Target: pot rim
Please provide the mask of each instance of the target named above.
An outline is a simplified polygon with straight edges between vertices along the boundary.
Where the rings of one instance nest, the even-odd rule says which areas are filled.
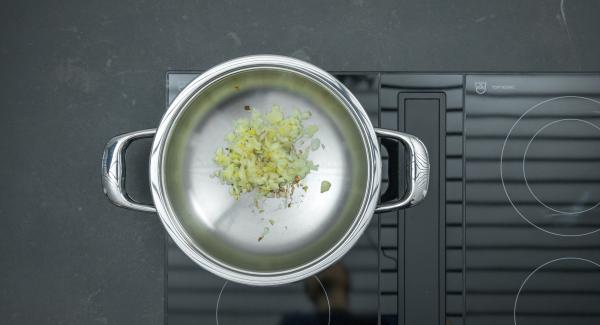
[[[157,129],[150,154],[150,182],[152,195],[157,212],[166,230],[180,249],[196,263],[212,273],[225,279],[244,284],[261,286],[286,284],[301,280],[320,272],[333,264],[350,250],[365,230],[373,215],[379,196],[381,181],[381,164],[379,147],[375,131],[363,107],[353,94],[337,79],[323,70],[313,65],[297,59],[275,55],[251,55],[227,61],[210,69],[196,78],[178,94],[165,113]],[[367,159],[367,183],[360,209],[352,224],[341,238],[330,249],[311,261],[293,268],[274,272],[263,272],[251,271],[221,262],[203,251],[189,236],[177,218],[167,197],[163,180],[164,150],[173,125],[188,105],[196,96],[213,83],[243,70],[260,68],[281,69],[300,74],[310,79],[320,86],[325,88],[341,102],[350,114],[360,132],[363,142]]]

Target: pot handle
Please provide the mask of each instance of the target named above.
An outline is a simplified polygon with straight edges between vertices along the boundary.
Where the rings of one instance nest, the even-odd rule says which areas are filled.
[[[379,213],[389,211],[401,208],[407,208],[415,205],[424,199],[428,191],[430,166],[428,153],[426,147],[420,139],[412,135],[400,132],[384,129],[375,128],[375,132],[378,137],[396,140],[402,143],[408,151],[409,161],[407,165],[409,172],[409,177],[408,188],[403,198],[383,203],[376,208],[374,212]]]
[[[149,212],[156,212],[155,206],[135,202],[127,193],[125,187],[125,154],[128,147],[133,141],[145,138],[153,138],[157,129],[148,129],[128,133],[117,136],[111,139],[107,144],[103,152],[102,165],[102,181],[104,192],[110,201],[114,204],[118,206],[135,210]]]

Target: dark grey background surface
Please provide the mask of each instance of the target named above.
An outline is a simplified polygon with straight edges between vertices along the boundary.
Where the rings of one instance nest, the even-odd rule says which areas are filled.
[[[304,59],[329,70],[442,71],[600,71],[600,1],[363,1],[210,1],[58,1],[3,1],[0,12],[0,153],[0,324],[163,324],[164,232],[156,215],[132,212],[114,207],[102,195],[99,175],[101,152],[109,137],[123,132],[156,126],[164,110],[165,72],[171,69],[202,70],[229,58],[256,53],[277,53]],[[143,177],[143,171],[131,170],[131,177]],[[142,188],[145,181],[138,181],[132,187]],[[129,165],[144,168],[140,160]]]

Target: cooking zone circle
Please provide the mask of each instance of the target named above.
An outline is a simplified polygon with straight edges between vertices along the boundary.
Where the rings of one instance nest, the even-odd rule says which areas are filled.
[[[595,167],[600,161],[600,102],[591,98],[575,96],[563,96],[549,99],[538,103],[526,110],[512,126],[502,146],[500,171],[503,189],[510,203],[520,217],[535,227],[547,233],[559,236],[584,236],[599,231],[596,208],[600,205],[600,169]]]
[[[532,186],[536,186],[530,184],[527,178],[527,170],[526,166],[527,160],[527,155],[534,141],[538,135],[543,134],[544,131],[560,124],[569,123],[580,124],[572,126],[575,128],[580,127],[585,128],[590,127],[598,131],[598,136],[600,136],[600,127],[590,122],[579,119],[560,119],[546,124],[536,132],[527,144],[523,158],[523,174],[526,186],[533,197],[542,205],[548,209],[560,214],[580,214],[591,210],[600,205],[600,201],[596,202],[593,206],[587,208],[574,206],[571,210],[562,210],[558,207],[552,207],[552,203],[546,204],[544,199],[532,189]],[[593,189],[586,189],[589,191],[595,190]],[[567,169],[566,173],[569,173]]]
[[[216,325],[223,325],[223,322],[219,323],[219,310],[222,305],[222,298],[224,294],[226,288],[230,281],[225,281],[219,292],[217,299],[215,311],[215,317]],[[331,306],[330,302],[329,297],[325,288],[318,276],[314,275],[313,278],[318,284],[321,290],[327,304],[328,316],[327,325],[329,325],[331,321]],[[242,286],[244,291],[246,292],[249,290],[266,290],[263,288],[256,288],[239,284],[233,283],[235,285]],[[247,301],[243,303],[249,303]],[[276,297],[276,295],[273,296]]]
[[[590,316],[597,312],[595,289],[600,285],[600,264],[588,259],[577,257],[563,257],[546,262],[529,273],[520,286],[513,305],[513,319],[514,325],[534,324],[542,324],[553,318],[553,324],[559,324],[561,316],[567,318],[561,323],[574,325],[581,324],[597,324],[591,319],[595,316]],[[557,276],[563,277],[562,281],[556,281]],[[570,278],[563,278],[570,275]]]

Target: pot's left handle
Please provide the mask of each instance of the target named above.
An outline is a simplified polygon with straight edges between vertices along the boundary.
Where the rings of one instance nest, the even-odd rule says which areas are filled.
[[[147,212],[156,212],[155,206],[135,202],[127,193],[125,187],[125,153],[128,147],[133,141],[145,138],[153,138],[157,129],[148,129],[128,133],[114,137],[107,144],[104,150],[102,161],[102,181],[104,192],[112,203],[118,206],[135,210]]]

